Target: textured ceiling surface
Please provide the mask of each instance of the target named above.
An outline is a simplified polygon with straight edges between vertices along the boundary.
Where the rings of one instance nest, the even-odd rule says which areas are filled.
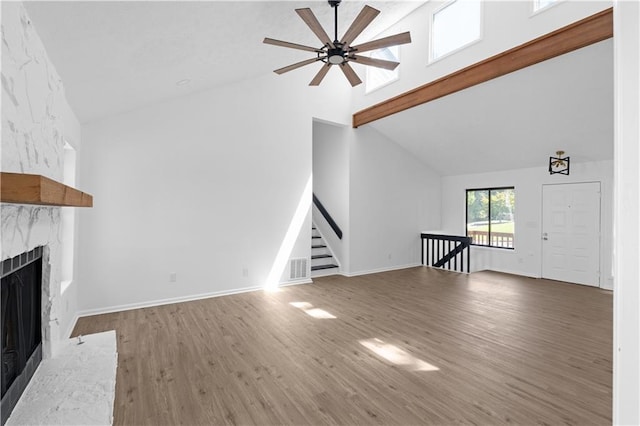
[[[68,100],[82,123],[190,93],[267,74],[280,67],[309,58],[309,52],[264,45],[262,39],[268,37],[318,47],[322,45],[295,12],[295,8],[310,7],[329,34],[333,34],[334,21],[333,10],[325,1],[37,1],[24,3],[51,59],[64,82]],[[382,12],[356,41],[368,41],[424,3],[424,1],[367,1]],[[339,35],[344,32],[365,4],[360,1],[344,1],[339,8]],[[191,82],[180,86],[175,83],[187,79]]]
[[[613,159],[613,40],[609,39],[450,95],[372,123],[373,127],[398,143],[442,175],[452,175],[543,166],[548,165],[548,157],[558,150],[563,150],[576,162]]]

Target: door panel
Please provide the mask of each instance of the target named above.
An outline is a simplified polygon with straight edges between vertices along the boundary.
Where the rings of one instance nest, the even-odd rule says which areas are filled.
[[[543,185],[542,262],[542,277],[550,279],[595,286],[599,286],[600,234],[600,182],[552,185]]]

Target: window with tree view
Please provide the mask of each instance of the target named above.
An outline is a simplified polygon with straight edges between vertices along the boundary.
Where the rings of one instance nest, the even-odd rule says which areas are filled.
[[[466,226],[467,236],[472,237],[472,244],[476,245],[514,249],[515,207],[515,187],[503,187],[500,188],[470,189],[466,191],[466,204],[467,208],[466,219]]]

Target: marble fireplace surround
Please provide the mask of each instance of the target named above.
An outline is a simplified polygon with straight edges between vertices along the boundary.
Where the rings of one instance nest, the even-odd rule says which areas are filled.
[[[61,205],[65,205],[74,192],[58,184],[63,181],[66,142],[75,149],[81,159],[81,126],[66,99],[64,87],[22,2],[0,2],[2,14],[1,31],[2,43],[1,72],[2,94],[2,130],[0,163],[2,194],[0,206],[0,261],[9,260],[42,246],[42,288],[41,309],[42,361],[25,393],[18,403],[7,424],[37,424],[111,424],[116,365],[116,344],[114,331],[104,338],[87,336],[86,344],[78,346],[67,339],[75,322],[77,307],[78,283],[72,283],[62,294],[63,243]],[[5,199],[5,191],[12,187],[6,174],[36,180],[36,201],[43,204],[34,204],[32,198]],[[52,202],[44,187],[52,187],[62,202]],[[28,186],[20,188],[13,187],[14,195],[22,196],[33,190]],[[57,387],[51,389],[35,385],[53,382]],[[58,386],[68,384],[64,389]]]
[[[67,102],[62,81],[49,57],[39,36],[22,2],[2,2],[2,65],[1,69],[2,91],[2,128],[0,170],[7,173],[39,175],[60,183],[64,178],[64,152],[65,140],[77,150],[81,147],[80,125]],[[62,270],[62,243],[61,208],[48,205],[19,204],[3,202],[0,206],[1,260],[10,259],[39,247],[43,247],[42,321],[43,359],[50,358],[67,338],[73,322],[74,301],[77,293],[75,288],[69,288],[66,294],[61,294]]]
[[[41,302],[42,340],[43,358],[49,358],[55,350],[56,340],[62,338],[54,303],[56,299],[56,285],[59,293],[60,278],[60,271],[52,267],[51,259],[60,249],[59,239],[56,248],[54,239],[54,244],[50,244],[49,234],[55,229],[54,224],[59,223],[59,209],[25,206],[3,204],[1,208],[3,241],[2,248],[2,257],[3,263],[24,255],[40,246],[42,253],[42,295]],[[37,243],[25,245],[18,244],[13,247],[7,247],[5,235],[14,233],[18,242],[23,238],[30,240],[40,240],[42,244]],[[49,227],[46,238],[44,234],[45,227]],[[27,226],[21,226],[25,221]]]
[[[59,266],[55,272],[49,257],[53,244],[58,252],[61,248],[60,225],[60,211],[54,207],[92,207],[94,198],[90,195],[46,177],[32,174],[0,172],[0,200],[4,203],[0,211],[2,227],[2,265],[16,263],[30,252],[34,233],[39,237],[35,241],[45,241],[41,246],[36,243],[35,250],[42,250],[42,334],[44,359],[51,357],[55,349],[55,341],[68,337],[60,334],[58,318],[53,311],[55,297],[59,295],[60,277]],[[8,241],[15,242],[23,241],[25,249],[23,253],[16,253],[20,246],[13,248],[9,252],[5,252]],[[48,236],[44,235],[43,231],[48,231]],[[17,203],[24,203],[29,205],[21,205]]]

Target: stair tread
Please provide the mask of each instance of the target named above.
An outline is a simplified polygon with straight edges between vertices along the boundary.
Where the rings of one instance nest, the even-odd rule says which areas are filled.
[[[332,264],[328,264],[324,265],[320,265],[312,266],[311,269],[312,271],[319,270],[335,268],[338,268],[338,265]]]
[[[312,245],[312,249],[315,248],[325,248],[328,246],[324,245]]]
[[[330,254],[321,254],[317,255],[312,255],[311,258],[312,259],[328,258],[332,258],[333,256]]]

